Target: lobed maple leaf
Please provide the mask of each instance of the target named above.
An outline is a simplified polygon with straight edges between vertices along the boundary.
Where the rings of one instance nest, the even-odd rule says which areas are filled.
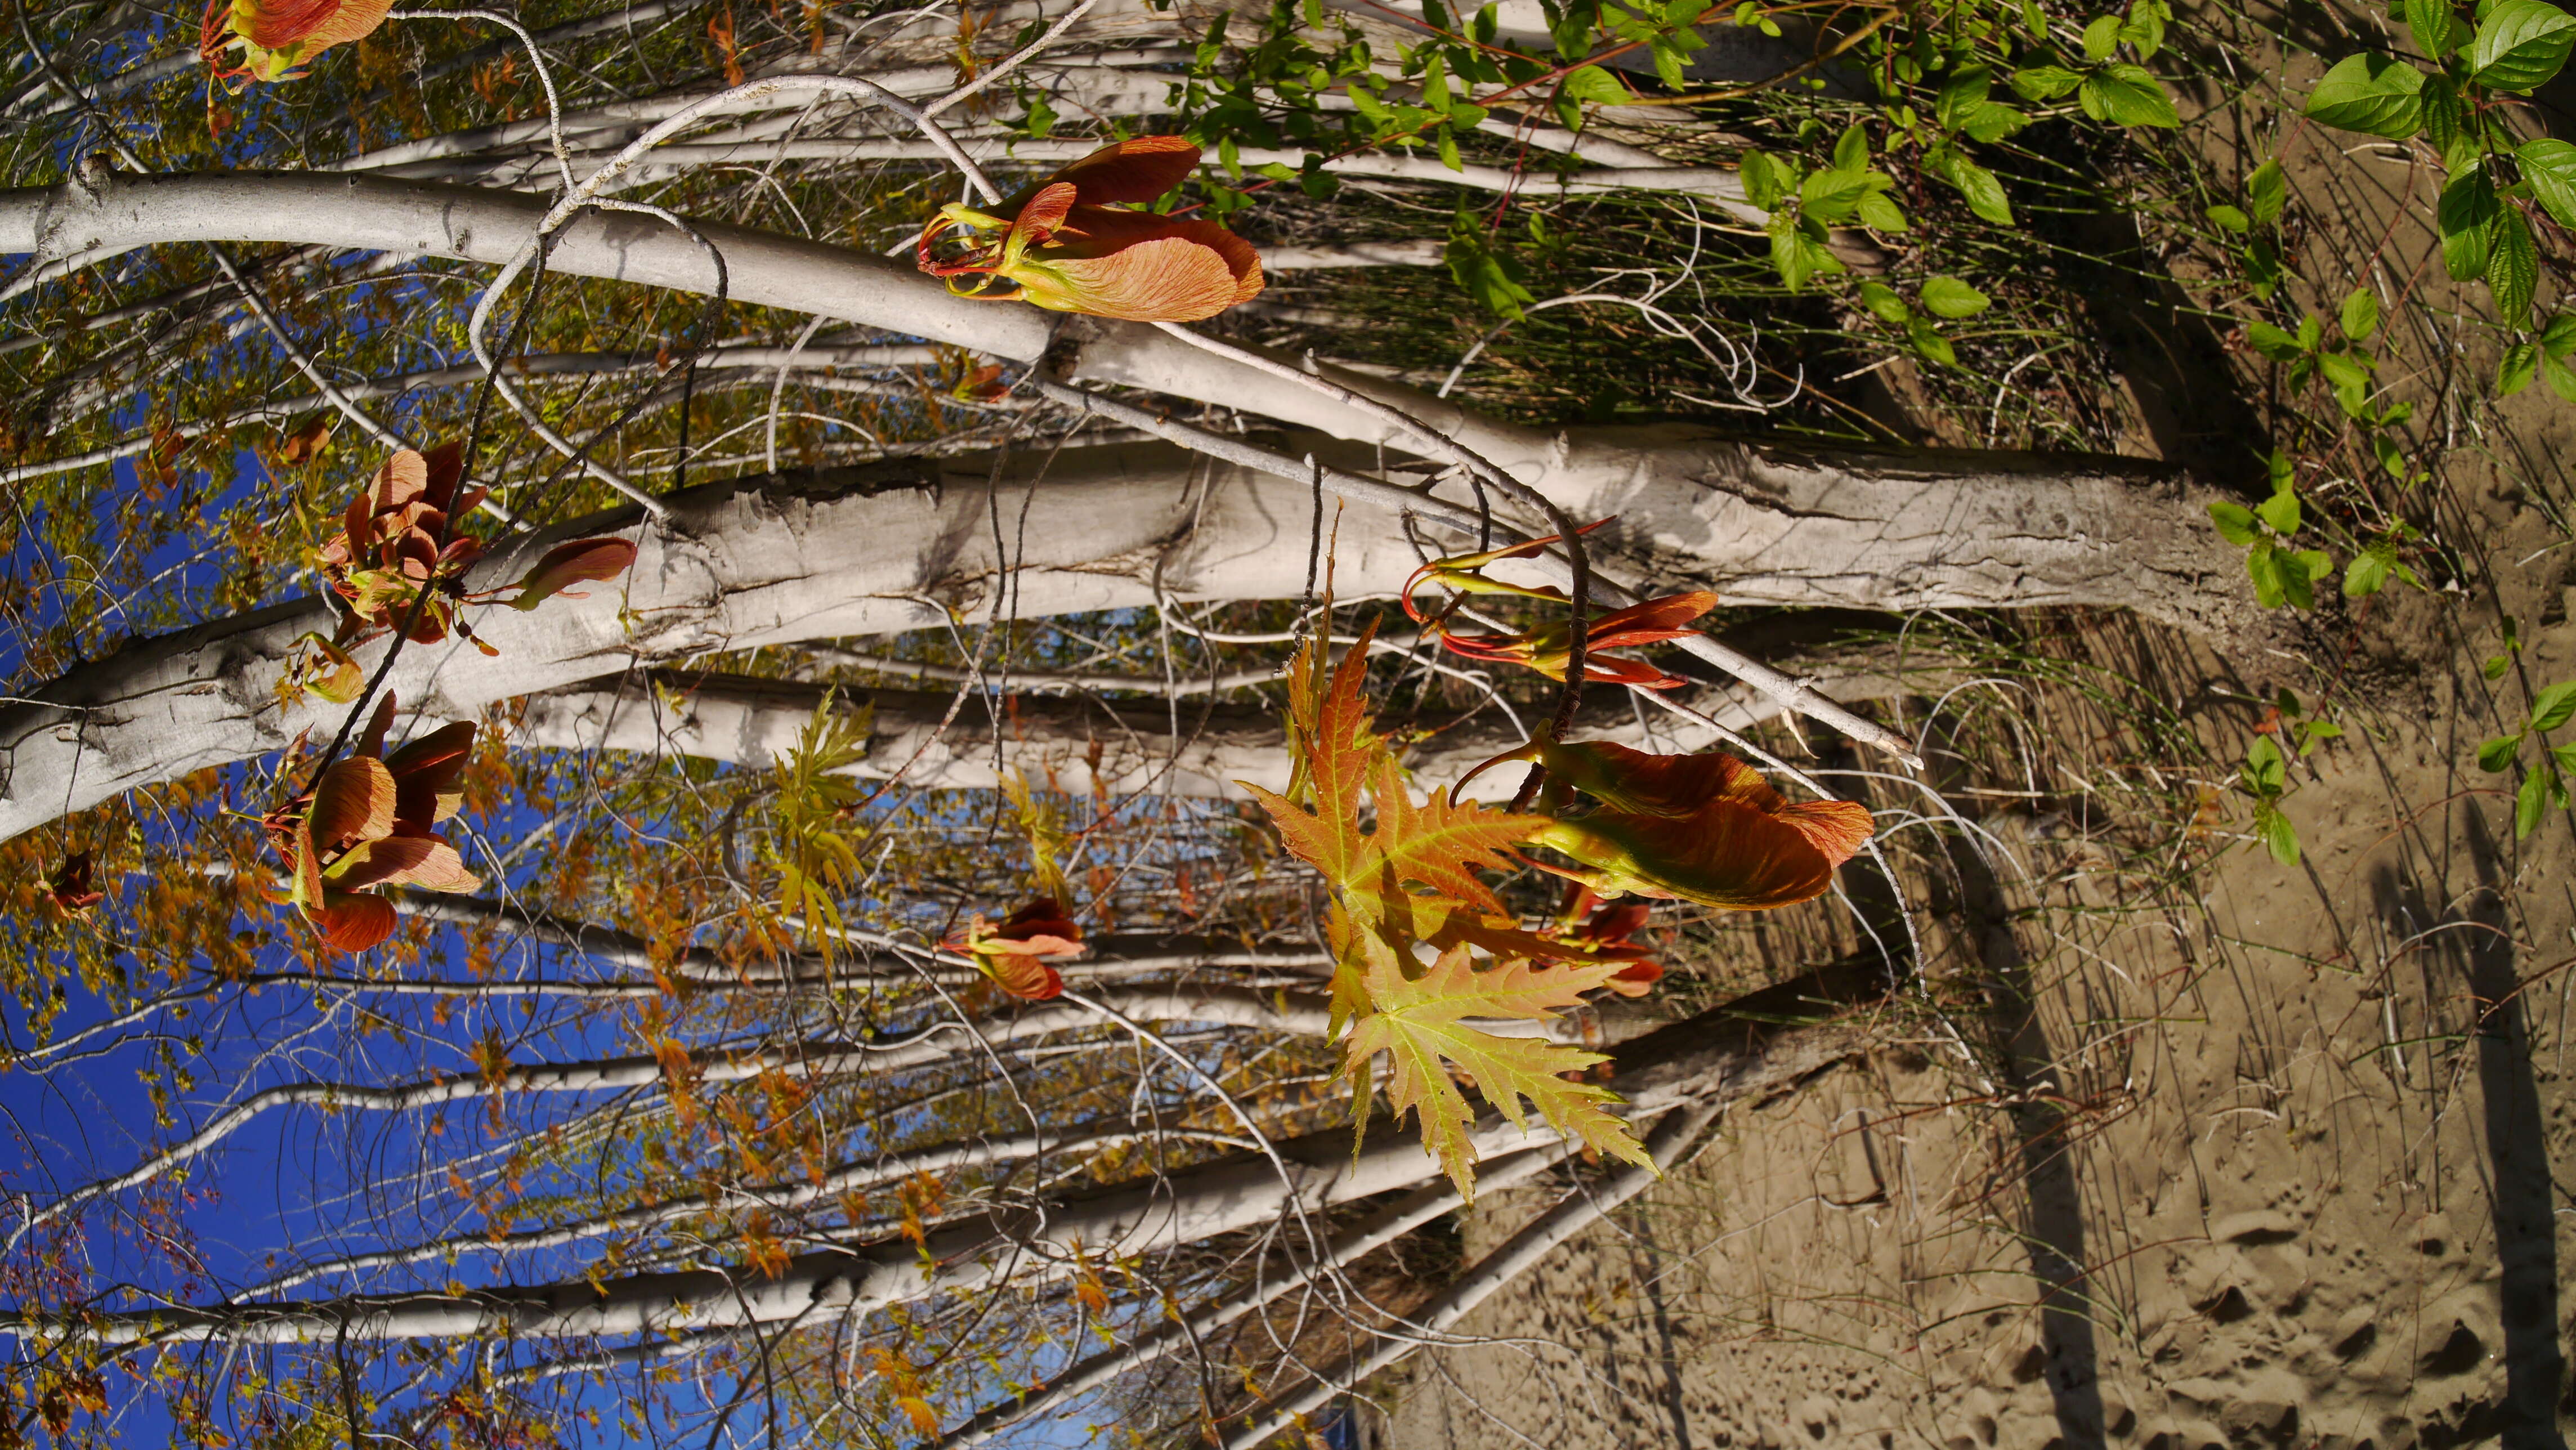
[[[1318,646],[1310,642],[1291,665],[1291,727],[1299,767],[1285,795],[1246,784],[1269,812],[1289,850],[1324,875],[1334,899],[1327,932],[1335,954],[1333,1030],[1347,1026],[1343,1071],[1354,1083],[1363,1124],[1374,1058],[1387,1054],[1389,1099],[1399,1115],[1415,1114],[1427,1149],[1464,1191],[1472,1191],[1471,1107],[1450,1071],[1471,1075],[1484,1097],[1516,1124],[1526,1124],[1524,1101],[1567,1134],[1613,1155],[1644,1162],[1643,1151],[1609,1107],[1620,1101],[1609,1089],[1564,1078],[1604,1060],[1600,1055],[1534,1038],[1498,1036],[1471,1019],[1547,1020],[1594,988],[1631,989],[1642,949],[1526,932],[1501,913],[1502,903],[1478,872],[1517,864],[1509,849],[1550,827],[1549,819],[1434,796],[1417,804],[1394,754],[1373,728],[1363,693],[1367,636],[1327,676]],[[1374,829],[1363,829],[1363,796],[1375,813]]]
[[[1506,959],[1480,971],[1463,941],[1443,951],[1419,976],[1408,976],[1398,961],[1381,962],[1366,974],[1365,985],[1375,1010],[1355,1021],[1345,1043],[1345,1067],[1366,1103],[1371,1059],[1386,1053],[1388,1098],[1398,1118],[1415,1112],[1426,1147],[1464,1194],[1472,1197],[1473,1161],[1470,1131],[1476,1115],[1450,1073],[1451,1064],[1471,1075],[1481,1095],[1516,1126],[1527,1127],[1522,1098],[1564,1133],[1614,1157],[1651,1167],[1651,1157],[1609,1107],[1620,1101],[1608,1088],[1564,1078],[1608,1059],[1603,1055],[1537,1038],[1500,1036],[1471,1025],[1468,1017],[1549,1021],[1560,1008],[1578,1005],[1585,991],[1606,985],[1629,964],[1616,960],[1542,968],[1524,959]]]

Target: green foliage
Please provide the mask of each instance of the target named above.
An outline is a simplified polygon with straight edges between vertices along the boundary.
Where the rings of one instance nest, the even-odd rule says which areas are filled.
[[[2298,833],[2280,807],[2287,788],[2287,759],[2270,735],[2258,735],[2248,750],[2239,774],[2238,789],[2255,802],[2255,833],[2278,863],[2285,866],[2297,866],[2301,858]]]
[[[862,798],[859,781],[848,771],[865,759],[872,723],[872,710],[845,708],[835,692],[827,692],[801,733],[796,746],[772,768],[777,802],[767,857],[779,876],[776,907],[783,916],[801,919],[808,946],[829,955],[839,946],[844,919],[840,900],[857,881],[859,860],[849,818]]]
[[[2515,767],[2526,741],[2537,745],[2515,797],[2515,825],[2517,837],[2530,837],[2549,808],[2565,808],[2569,803],[2569,777],[2576,774],[2576,740],[2551,745],[2541,738],[2576,718],[2576,681],[2564,681],[2537,691],[2519,728],[2511,734],[2487,739],[2478,750],[2478,766],[2489,774],[2501,774]]]
[[[2295,475],[2286,459],[2276,454],[2273,463],[2274,491],[2266,500],[2250,509],[2231,502],[2214,502],[2207,507],[2214,525],[2228,543],[2246,549],[2246,569],[2255,586],[2259,604],[2268,609],[2289,606],[2301,609],[2315,608],[2314,581],[2332,571],[2331,558],[2321,550],[2288,548],[2289,539],[2300,530],[2302,508],[2295,486]]]

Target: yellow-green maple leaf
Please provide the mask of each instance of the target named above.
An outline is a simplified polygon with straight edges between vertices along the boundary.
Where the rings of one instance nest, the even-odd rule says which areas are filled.
[[[1607,1087],[1562,1078],[1606,1060],[1603,1055],[1537,1038],[1499,1036],[1466,1023],[1477,1017],[1548,1021],[1625,968],[1622,962],[1571,964],[1542,969],[1523,959],[1504,960],[1480,971],[1463,943],[1443,952],[1417,976],[1408,976],[1397,961],[1382,961],[1365,973],[1364,984],[1374,1010],[1355,1021],[1345,1044],[1345,1071],[1353,1077],[1365,1103],[1371,1061],[1380,1051],[1387,1055],[1387,1093],[1395,1114],[1416,1113],[1425,1145],[1464,1194],[1472,1197],[1474,1157],[1468,1134],[1476,1115],[1448,1069],[1452,1063],[1472,1076],[1482,1096],[1516,1125],[1526,1127],[1522,1098],[1565,1133],[1603,1152],[1649,1167],[1653,1160],[1609,1107],[1620,1100]]]

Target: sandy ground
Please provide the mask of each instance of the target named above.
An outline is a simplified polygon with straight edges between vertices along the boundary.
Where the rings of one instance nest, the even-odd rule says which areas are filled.
[[[1375,1443],[1401,1450],[1730,1446],[2141,1447],[2563,1447],[2576,1415],[2565,1350],[2576,1315],[2576,1164],[2567,1057],[2576,974],[2576,818],[2562,811],[2517,843],[2504,779],[2475,770],[2477,742],[2511,728],[2529,689],[2576,676],[2570,551],[2547,510],[2576,493],[2563,469],[2576,412],[2533,390],[2467,430],[2439,480],[2450,543],[2482,558],[2495,589],[2381,604],[2343,664],[2365,698],[2286,803],[2308,849],[2297,869],[2243,846],[2200,875],[2152,888],[2043,814],[1988,816],[2009,923],[1979,936],[1973,883],[1954,884],[1934,975],[2038,1004],[2018,1035],[2010,1011],[1891,1016],[1889,1049],[1779,1102],[1733,1115],[1713,1149],[1466,1321],[1486,1342],[1421,1354],[1373,1387]],[[2184,703],[2221,762],[2242,754],[2253,712],[2205,705],[2234,668],[2147,682]],[[2385,217],[2407,178],[2365,160],[2301,173],[2306,191]],[[1527,1191],[1481,1203],[1466,1229],[1470,1258],[1499,1241],[1540,1202]],[[2481,678],[2509,614],[2528,644],[2517,671]],[[2417,258],[2430,239],[2400,234],[2386,256]],[[2412,343],[2437,356],[2438,317]]]

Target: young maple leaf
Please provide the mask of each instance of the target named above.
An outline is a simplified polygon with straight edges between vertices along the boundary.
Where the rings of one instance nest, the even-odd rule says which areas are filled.
[[[1539,969],[1527,960],[1507,960],[1477,970],[1467,945],[1444,950],[1418,977],[1409,978],[1397,962],[1383,962],[1366,973],[1365,985],[1376,1010],[1355,1021],[1345,1044],[1345,1072],[1353,1077],[1365,1104],[1371,1060],[1380,1051],[1388,1056],[1387,1092],[1396,1116],[1415,1111],[1426,1147],[1464,1194],[1472,1198],[1474,1160],[1468,1133],[1476,1116],[1447,1067],[1452,1063],[1472,1076],[1482,1096],[1516,1125],[1526,1127],[1523,1098],[1563,1132],[1603,1152],[1651,1168],[1652,1158],[1607,1106],[1620,1100],[1607,1088],[1561,1077],[1606,1060],[1603,1055],[1535,1038],[1498,1036],[1465,1023],[1471,1017],[1548,1021],[1626,968],[1622,960]]]

